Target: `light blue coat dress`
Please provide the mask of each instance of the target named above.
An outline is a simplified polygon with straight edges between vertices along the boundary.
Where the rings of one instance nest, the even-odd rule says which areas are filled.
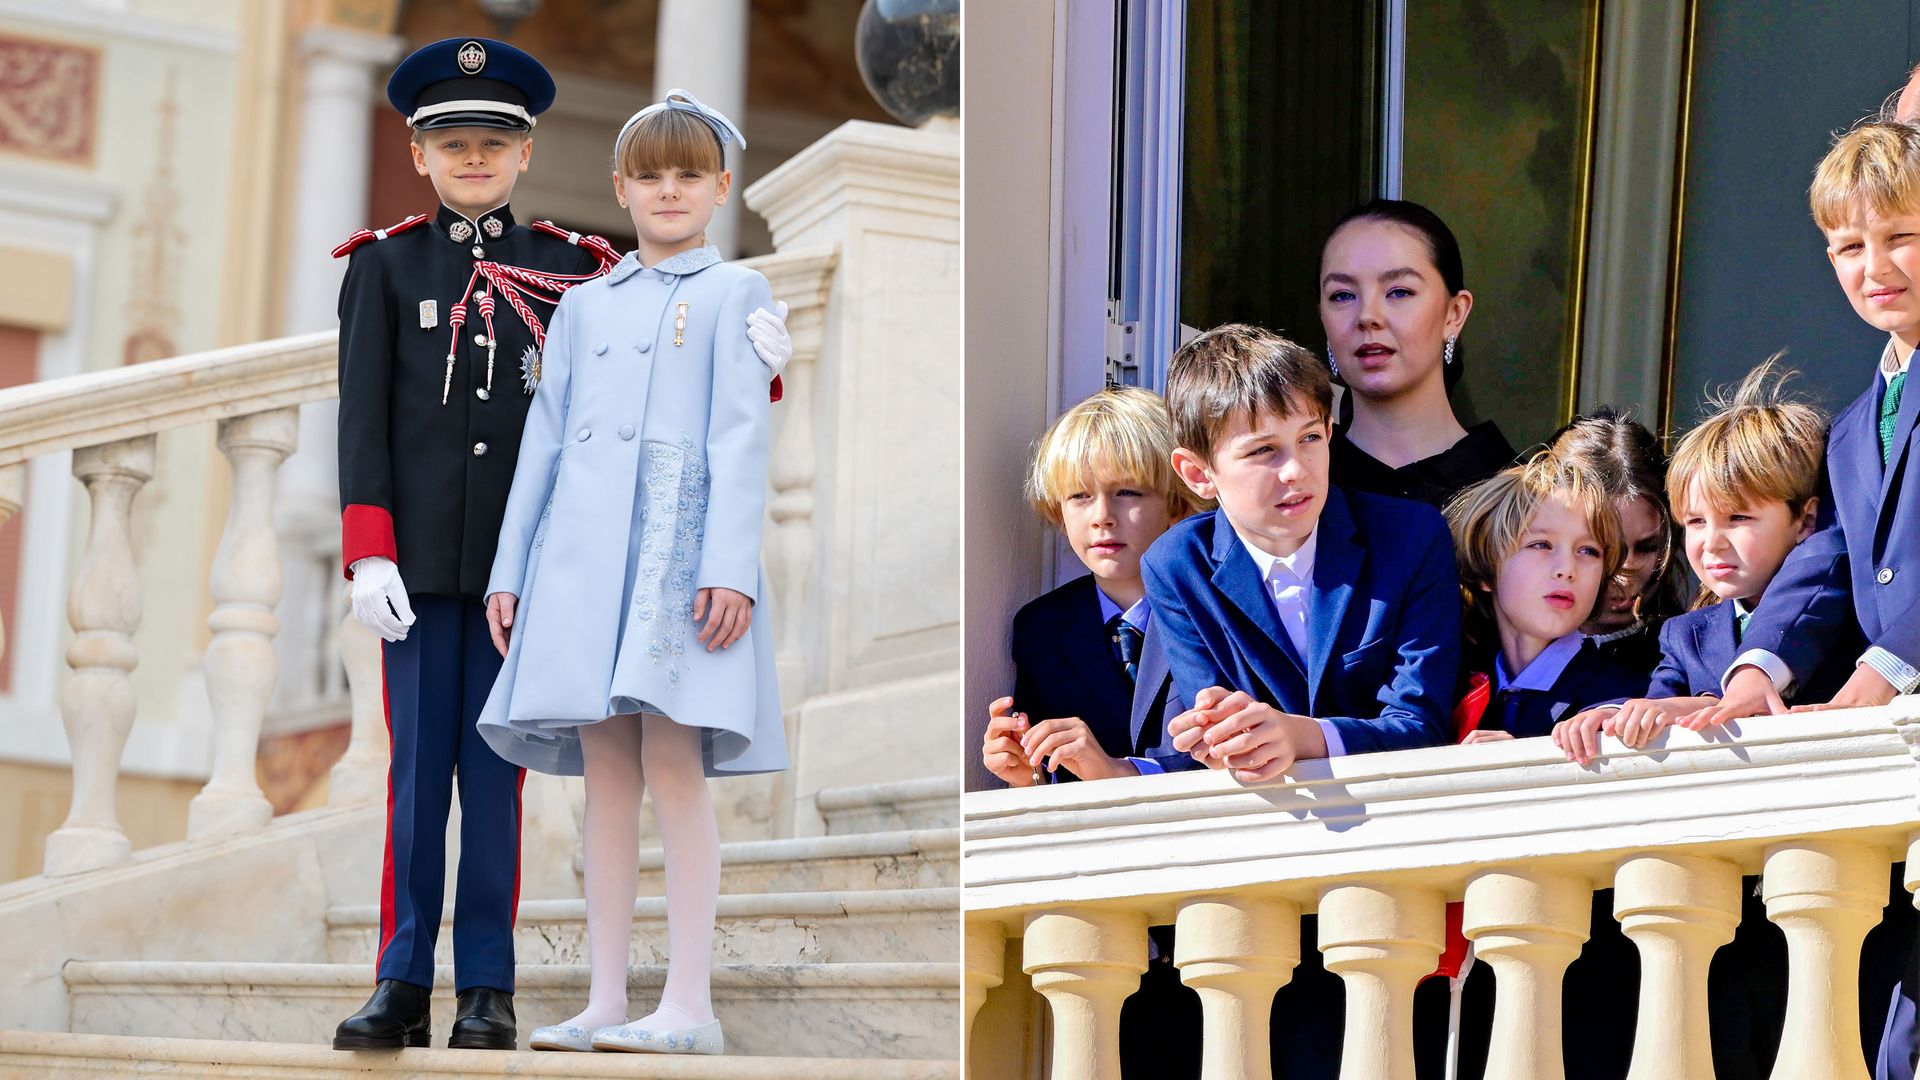
[[[787,757],[760,551],[767,468],[769,374],[744,335],[747,315],[771,302],[768,282],[757,271],[723,262],[715,247],[688,250],[645,269],[631,253],[606,276],[568,291],[553,315],[487,590],[519,597],[507,656],[478,722],[480,732],[503,759],[550,774],[579,775],[584,770],[577,728],[618,714],[656,712],[701,729],[708,777],[784,770]],[[749,632],[729,648],[708,652],[690,615],[697,588],[731,588],[755,600]]]

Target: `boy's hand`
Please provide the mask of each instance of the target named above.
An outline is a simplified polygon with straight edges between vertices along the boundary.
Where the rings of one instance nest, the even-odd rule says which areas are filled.
[[[1512,740],[1514,736],[1509,732],[1503,730],[1483,729],[1477,729],[1468,733],[1461,741],[1460,745],[1472,745],[1491,742]]]
[[[1607,721],[1605,731],[1614,735],[1630,748],[1638,749],[1645,746],[1654,735],[1678,722],[1681,718],[1704,708],[1712,708],[1718,700],[1709,695],[1661,699],[1636,699],[1628,702]]]
[[[982,764],[998,778],[1014,787],[1032,786],[1033,770],[1020,744],[1019,737],[1029,726],[1025,714],[1012,712],[1013,700],[1009,695],[993,700],[989,707],[989,720],[982,746]]]
[[[1325,738],[1318,725],[1312,718],[1286,713],[1262,702],[1246,700],[1246,694],[1230,695],[1214,706],[1214,712],[1227,714],[1207,727],[1202,736],[1212,755],[1230,769],[1235,779],[1245,784],[1268,781],[1288,771],[1300,759],[1326,756]]]
[[[1884,705],[1892,701],[1898,691],[1873,668],[1857,664],[1853,674],[1831,701],[1823,704],[1796,705],[1789,711],[1804,712]]]
[[[1048,771],[1053,772],[1064,765],[1082,780],[1094,780],[1139,774],[1137,768],[1128,762],[1106,755],[1086,723],[1078,717],[1048,719],[1032,725],[1020,737],[1019,744],[1029,765],[1037,769],[1044,762]]]
[[[1678,725],[1695,732],[1734,720],[1760,715],[1781,714],[1789,711],[1769,675],[1753,665],[1744,665],[1735,671],[1727,682],[1724,695],[1717,704],[1708,705],[1678,718]]]
[[[1599,755],[1599,736],[1618,709],[1598,708],[1584,711],[1555,725],[1550,736],[1555,745],[1563,750],[1568,760],[1584,766]]]
[[[493,643],[503,658],[507,655],[514,615],[518,599],[513,593],[499,592],[488,597],[486,603],[486,616]]]
[[[706,621],[696,639],[710,652],[731,646],[748,631],[752,612],[752,601],[742,593],[723,587],[700,588],[696,593],[692,613],[695,623]]]
[[[1231,694],[1223,688],[1215,686],[1203,689],[1196,694],[1194,707],[1170,720],[1166,729],[1176,751],[1190,754],[1196,761],[1210,768],[1219,769],[1224,764],[1212,755],[1211,749],[1203,740],[1205,729],[1252,700],[1247,694],[1235,692]],[[1218,711],[1223,702],[1227,704],[1227,711]]]

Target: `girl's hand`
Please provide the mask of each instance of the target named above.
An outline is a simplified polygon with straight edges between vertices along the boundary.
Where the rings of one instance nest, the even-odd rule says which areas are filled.
[[[695,623],[704,623],[697,640],[706,646],[708,652],[729,647],[748,631],[751,619],[752,601],[742,593],[722,587],[698,589],[691,614]]]
[[[1509,732],[1502,730],[1476,729],[1465,736],[1461,741],[1460,745],[1471,745],[1496,741],[1513,740],[1514,736]]]
[[[1585,766],[1599,755],[1599,735],[1604,730],[1613,732],[1609,722],[1617,710],[1610,708],[1599,708],[1584,711],[1555,725],[1551,733],[1551,739],[1566,755],[1569,761]]]
[[[487,597],[486,612],[489,629],[493,642],[503,658],[507,655],[517,598],[515,594],[500,592]]]

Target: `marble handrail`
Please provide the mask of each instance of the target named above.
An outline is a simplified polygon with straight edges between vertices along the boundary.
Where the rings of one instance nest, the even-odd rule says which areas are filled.
[[[1145,926],[1175,925],[1175,964],[1203,1001],[1205,1076],[1268,1076],[1267,1007],[1298,959],[1298,915],[1318,913],[1324,965],[1347,985],[1343,1076],[1412,1077],[1411,994],[1442,948],[1444,903],[1464,900],[1463,931],[1494,972],[1497,998],[1487,1077],[1560,1077],[1560,980],[1587,936],[1594,889],[1614,888],[1614,915],[1642,954],[1640,1017],[1632,1078],[1711,1076],[1704,1004],[1708,963],[1738,923],[1740,874],[1764,873],[1767,916],[1785,931],[1790,956],[1789,1005],[1775,1076],[1862,1077],[1855,986],[1862,940],[1881,917],[1889,863],[1909,858],[1907,889],[1920,889],[1920,696],[1881,707],[1750,719],[1705,735],[1674,729],[1638,752],[1609,739],[1593,766],[1573,766],[1544,738],[1303,762],[1278,782],[1249,787],[1210,771],[967,794],[964,800],[967,1020],[1004,1026],[1020,1009],[981,1007],[1023,971],[1050,1006],[1052,1077],[1118,1077],[1118,1009],[1145,970]]]
[[[88,539],[69,598],[69,621],[75,633],[61,707],[73,760],[73,796],[68,818],[48,839],[45,873],[54,877],[110,866],[131,852],[113,805],[120,756],[139,711],[131,674],[139,660],[133,639],[141,619],[141,586],[132,533],[132,502],[154,475],[156,437],[164,431],[207,422],[218,423],[217,445],[230,464],[232,501],[208,582],[213,605],[203,669],[214,723],[212,777],[189,808],[189,838],[210,840],[263,827],[272,814],[254,773],[264,714],[277,676],[275,608],[282,590],[274,505],[279,467],[295,449],[298,405],[337,397],[337,332],[327,331],[232,347],[0,390],[0,526],[19,512],[28,461],[48,453],[74,451],[73,471],[90,498]],[[770,478],[770,582],[778,597],[780,668],[804,678],[802,636],[813,536],[814,445],[820,425],[811,386],[822,355],[837,249],[822,245],[743,261],[768,276],[774,297],[787,301],[796,354],[785,375],[787,405],[777,413]],[[377,641],[349,617],[335,640],[351,686],[353,722],[349,748],[330,775],[330,803],[376,799],[384,792],[387,750],[383,740]]]

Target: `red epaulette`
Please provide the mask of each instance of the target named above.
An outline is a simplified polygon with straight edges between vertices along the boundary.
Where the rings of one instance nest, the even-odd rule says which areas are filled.
[[[535,231],[561,239],[575,245],[587,248],[599,261],[603,270],[609,269],[623,258],[605,238],[597,235],[583,234],[564,229],[547,220],[535,220],[530,227]]]
[[[380,240],[407,231],[428,221],[428,214],[416,214],[384,229],[372,230],[362,228],[350,235],[344,242],[333,249],[332,254],[333,258],[340,258],[348,255],[361,245],[370,240]]]

